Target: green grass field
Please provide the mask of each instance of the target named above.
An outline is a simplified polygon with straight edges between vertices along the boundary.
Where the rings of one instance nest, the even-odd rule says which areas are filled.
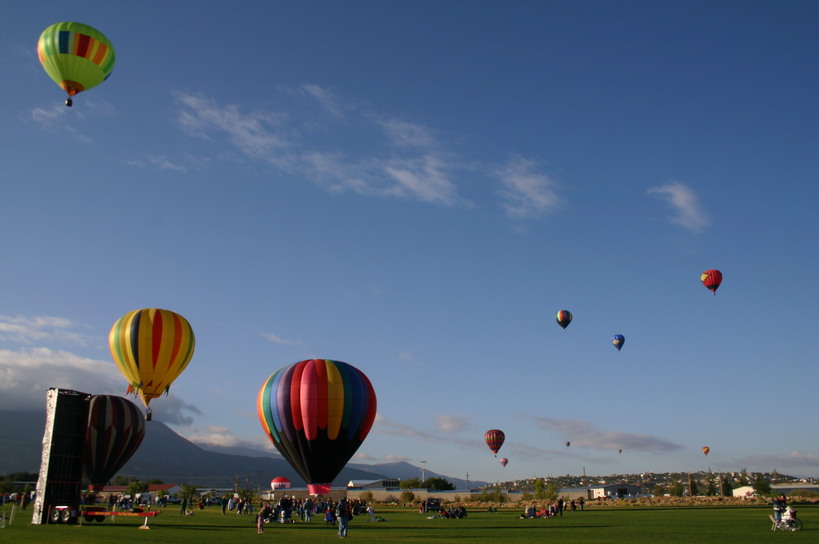
[[[816,542],[819,538],[819,506],[798,505],[797,510],[806,527],[799,533],[770,532],[769,507],[711,507],[599,508],[548,519],[519,519],[520,509],[501,509],[497,514],[473,509],[465,519],[430,519],[416,510],[401,508],[377,508],[376,513],[388,520],[384,522],[368,522],[365,516],[356,517],[350,524],[348,541],[382,543],[398,540],[403,544],[438,542],[462,542],[472,544],[522,544],[550,542],[576,544],[627,543],[631,544],[668,543],[719,543]],[[215,506],[190,516],[181,516],[177,508],[167,508],[159,517],[149,518],[150,530],[139,530],[144,518],[108,518],[102,523],[95,522],[78,525],[31,525],[31,511],[16,512],[13,523],[0,530],[0,541],[17,544],[34,543],[87,544],[171,542],[175,544],[199,544],[265,541],[278,544],[335,542],[339,540],[335,529],[315,518],[312,524],[267,524],[264,534],[257,534],[253,516],[222,515]],[[7,506],[6,517],[11,513]]]

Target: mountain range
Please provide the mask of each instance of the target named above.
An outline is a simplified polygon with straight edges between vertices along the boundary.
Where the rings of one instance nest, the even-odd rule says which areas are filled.
[[[166,483],[187,484],[199,487],[231,488],[237,485],[243,488],[267,488],[271,478],[281,476],[290,479],[294,487],[301,487],[306,484],[285,459],[276,453],[248,448],[197,445],[184,438],[160,421],[154,420],[145,424],[149,427],[138,450],[118,474],[144,480],[159,479]],[[0,411],[0,475],[21,472],[39,472],[45,419],[45,411]],[[371,465],[348,463],[333,483],[334,487],[345,486],[350,480],[371,480],[385,478],[409,479],[422,476],[420,468],[404,462]],[[457,489],[474,488],[487,483],[453,478],[426,470],[426,477],[441,477],[454,484]]]

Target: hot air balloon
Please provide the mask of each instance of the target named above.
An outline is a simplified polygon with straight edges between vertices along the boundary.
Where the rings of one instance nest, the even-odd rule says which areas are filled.
[[[263,383],[257,398],[257,412],[262,428],[282,455],[307,483],[310,494],[326,494],[330,489],[330,484],[364,441],[374,422],[377,404],[375,392],[369,380],[364,373],[347,363],[324,359],[312,359],[298,362],[280,369],[274,373]]]
[[[557,312],[556,319],[557,323],[565,330],[572,320],[572,313],[567,310],[561,310]]]
[[[709,269],[701,274],[701,280],[705,287],[712,291],[715,296],[716,291],[719,287],[721,283],[723,278],[722,274],[719,270],[713,269]]]
[[[91,485],[90,490],[99,490],[120,470],[136,451],[144,438],[145,430],[145,421],[138,407],[127,399],[115,396],[100,395],[94,396],[90,400],[83,459],[85,474]]]
[[[571,442],[570,441],[566,441],[565,445],[566,447],[570,447]]]
[[[64,102],[69,107],[73,104],[72,97],[78,93],[97,86],[109,77],[114,67],[116,56],[111,42],[99,31],[87,25],[75,22],[61,22],[52,25],[45,29],[40,36],[37,48],[40,62],[47,73],[70,97]]]
[[[504,467],[507,466],[508,462],[508,459],[504,457],[499,460],[500,464]]]
[[[491,429],[485,432],[485,441],[490,450],[494,453],[496,458],[499,450],[503,444],[505,439],[505,435],[504,432],[498,429]]]
[[[291,483],[289,479],[284,477],[277,477],[271,480],[271,490],[284,489],[288,489],[291,487]]]
[[[621,454],[623,450],[622,449],[618,449],[618,454]]]
[[[611,342],[618,351],[620,351],[624,343],[625,339],[623,335],[619,334],[616,334],[612,336]]]
[[[707,456],[710,451],[710,448],[707,446],[705,446],[701,448],[702,453]]]
[[[148,411],[148,420],[150,420],[150,412],[149,403],[155,398],[168,391],[171,384],[187,366],[193,356],[195,341],[193,330],[187,320],[179,314],[168,310],[150,308],[137,310],[127,313],[114,324],[109,334],[109,346],[113,358],[122,373],[129,382],[128,393],[138,394]]]

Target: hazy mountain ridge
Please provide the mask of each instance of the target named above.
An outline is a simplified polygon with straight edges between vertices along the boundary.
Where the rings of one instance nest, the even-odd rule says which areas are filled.
[[[240,487],[267,488],[272,477],[283,476],[289,478],[295,486],[304,486],[303,480],[278,453],[244,447],[224,447],[208,445],[198,445],[184,438],[160,421],[154,420],[148,423],[145,438],[139,449],[118,474],[144,480],[156,478],[168,483],[186,483],[197,486],[232,487],[237,483]],[[39,471],[45,422],[45,411],[0,411],[0,474]],[[384,478],[408,479],[422,476],[420,469],[406,462],[374,465],[348,463],[333,483],[334,487],[345,486],[350,480],[370,480]],[[466,481],[442,475],[426,470],[426,477],[442,477],[461,489],[466,488]],[[470,482],[471,486],[481,485],[486,482]]]

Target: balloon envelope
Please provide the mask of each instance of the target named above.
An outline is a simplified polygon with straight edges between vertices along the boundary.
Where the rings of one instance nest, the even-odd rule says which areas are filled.
[[[703,454],[707,456],[710,451],[710,448],[706,446],[701,448],[703,449],[702,450]]]
[[[715,294],[723,279],[722,273],[718,270],[714,269],[709,269],[701,274],[701,280],[704,285]]]
[[[279,369],[264,382],[257,397],[257,413],[262,427],[277,449],[306,482],[311,493],[320,494],[328,492],[331,483],[364,441],[374,422],[377,404],[375,392],[368,378],[360,370],[344,362],[322,359],[311,359],[302,361]]]
[[[91,484],[92,490],[107,483],[124,465],[136,451],[144,438],[145,430],[145,420],[139,408],[129,400],[116,396],[101,395],[92,397],[90,401],[83,460],[85,473]]]
[[[618,351],[620,351],[624,343],[625,339],[623,335],[619,334],[614,334],[612,338],[611,342]]]
[[[505,436],[504,432],[498,429],[491,429],[485,432],[485,441],[490,450],[496,455],[503,444],[505,440]]]
[[[572,320],[572,315],[570,311],[566,310],[561,310],[557,312],[556,319],[557,323],[565,330]]]
[[[74,22],[61,22],[52,25],[45,29],[40,36],[37,48],[40,62],[49,76],[71,96],[97,86],[110,76],[113,69],[116,57],[112,44],[101,32],[85,24]]]
[[[271,490],[282,489],[288,489],[292,486],[290,480],[284,477],[275,477],[271,482]]]
[[[180,315],[168,310],[150,308],[137,310],[127,313],[114,324],[109,334],[109,345],[112,357],[122,373],[129,382],[128,393],[137,393],[147,408],[151,400],[167,392],[171,384],[187,366],[193,356],[195,341],[193,330],[187,320]]]
[[[504,467],[507,466],[508,462],[508,459],[506,458],[502,458],[499,460],[500,464]]]

